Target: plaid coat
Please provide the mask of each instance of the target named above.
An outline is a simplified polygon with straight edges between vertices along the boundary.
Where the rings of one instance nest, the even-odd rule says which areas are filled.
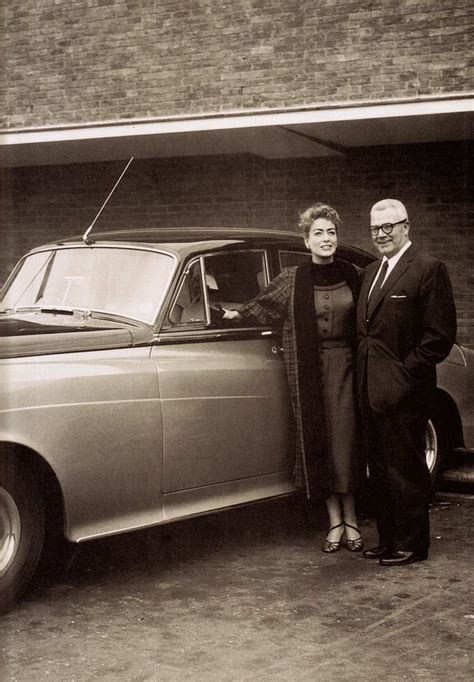
[[[295,484],[305,490],[309,499],[328,498],[331,494],[331,465],[327,445],[327,432],[324,412],[318,336],[310,262],[283,271],[254,299],[246,303],[239,311],[245,317],[250,317],[261,325],[276,324],[282,325],[282,340],[284,360],[290,393],[296,431]],[[354,266],[344,261],[338,261],[342,272],[356,298],[358,287],[358,276]]]

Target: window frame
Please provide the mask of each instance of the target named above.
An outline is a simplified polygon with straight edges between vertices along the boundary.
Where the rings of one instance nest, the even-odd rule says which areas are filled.
[[[161,332],[166,335],[186,332],[219,331],[234,332],[245,329],[257,329],[261,332],[267,328],[248,324],[245,320],[233,322],[231,327],[226,324],[221,325],[211,320],[209,294],[206,282],[206,261],[224,255],[228,257],[237,254],[257,253],[261,255],[264,275],[264,288],[268,285],[271,279],[270,256],[268,247],[253,247],[207,253],[202,253],[191,258],[186,264],[178,280],[176,290],[170,301]],[[170,314],[176,304],[185,281],[192,268],[198,261],[200,265],[200,271],[201,289],[203,293],[203,303],[205,307],[205,321],[187,322],[174,324],[170,323]]]

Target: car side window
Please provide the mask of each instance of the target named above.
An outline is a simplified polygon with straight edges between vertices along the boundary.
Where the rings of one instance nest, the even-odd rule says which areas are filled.
[[[207,319],[202,280],[201,262],[198,260],[191,264],[183,279],[177,296],[171,308],[168,318],[168,322],[167,326],[172,326],[188,324],[205,323]]]
[[[204,325],[210,323],[214,326],[221,323],[220,307],[238,309],[242,304],[258,295],[269,281],[267,263],[264,251],[249,250],[208,255],[192,263],[182,281],[177,295],[169,313],[166,327],[172,327],[197,324]],[[205,292],[203,285],[205,281]]]
[[[183,279],[177,295],[171,307],[166,326],[170,327],[199,324],[203,325],[209,322],[213,325],[220,324],[221,317],[220,308],[238,309],[244,302],[257,296],[269,281],[266,260],[264,251],[251,250],[208,255],[192,263]],[[203,286],[204,281],[206,288],[204,293]]]
[[[309,252],[285,251],[279,251],[279,263],[281,271],[285,270],[291,267],[298,266],[310,259],[311,255]]]
[[[264,251],[243,251],[230,253],[205,256],[204,260],[205,274],[208,301],[211,307],[217,304],[223,307],[238,309],[241,304],[257,296],[267,284],[268,280]]]

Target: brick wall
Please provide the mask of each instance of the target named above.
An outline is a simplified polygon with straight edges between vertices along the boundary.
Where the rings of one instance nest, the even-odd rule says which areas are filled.
[[[57,124],[230,111],[397,98],[410,99],[426,95],[461,93],[472,80],[471,38],[473,21],[472,0],[241,0],[51,0],[4,0],[2,14],[4,27],[1,98],[4,125],[10,127],[46,126]]]
[[[353,150],[342,158],[269,160],[248,156],[235,156],[135,161],[93,229],[186,226],[239,226],[284,229],[295,229],[298,213],[314,201],[323,200],[335,205],[343,220],[341,239],[371,251],[371,240],[367,230],[369,209],[372,203],[389,195],[406,202],[412,225],[412,238],[424,248],[447,263],[455,290],[458,311],[460,340],[474,343],[474,314],[472,254],[474,250],[472,228],[472,206],[469,202],[467,161],[474,150],[472,143],[429,144]],[[110,163],[12,169],[4,173],[5,189],[0,209],[4,219],[0,237],[4,246],[0,258],[0,281],[4,280],[14,263],[27,249],[47,241],[84,233],[122,170],[124,163]]]

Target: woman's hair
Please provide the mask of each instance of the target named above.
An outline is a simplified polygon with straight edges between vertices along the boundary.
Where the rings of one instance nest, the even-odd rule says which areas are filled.
[[[306,237],[308,236],[312,223],[319,218],[324,218],[332,222],[337,229],[341,223],[338,213],[329,205],[321,203],[317,203],[304,211],[300,216],[298,225],[303,231]]]

